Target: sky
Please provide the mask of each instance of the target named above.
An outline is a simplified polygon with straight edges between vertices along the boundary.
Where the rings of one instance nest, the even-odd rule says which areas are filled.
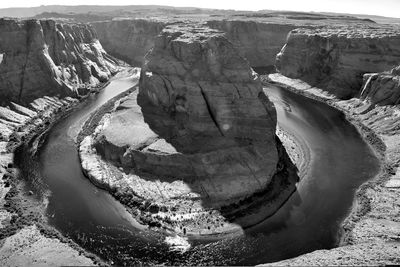
[[[250,10],[254,11],[263,9],[280,10],[309,11],[318,11],[376,15],[395,17],[400,17],[400,0],[221,0],[149,0],[145,1],[139,0],[61,0],[0,0],[0,8],[13,7],[27,7],[43,5],[161,5],[209,8],[244,10]]]

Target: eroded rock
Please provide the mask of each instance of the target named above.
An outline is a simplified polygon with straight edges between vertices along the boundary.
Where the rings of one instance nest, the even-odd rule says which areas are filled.
[[[206,23],[209,27],[217,29],[225,32],[228,39],[233,43],[235,47],[240,53],[244,57],[248,60],[252,67],[268,67],[270,71],[274,71],[275,59],[276,55],[281,49],[284,44],[285,44],[288,32],[300,26],[288,23],[265,23],[253,21],[229,20],[213,20]]]
[[[91,23],[96,31],[103,47],[111,54],[135,66],[141,66],[144,62],[144,55],[153,47],[155,38],[161,31],[165,27],[165,23],[159,21],[148,19],[138,19],[132,20],[126,19],[124,20],[119,20],[95,22]]]
[[[380,73],[369,73],[364,75],[363,80],[363,84],[360,95],[361,99],[365,100],[372,105],[379,105],[383,106],[388,105],[396,105],[400,103],[400,66],[397,67],[392,69],[392,70]]]
[[[107,80],[117,70],[118,62],[106,53],[97,39],[94,31],[89,25],[81,24],[61,24],[51,20],[28,20],[22,21],[3,19],[0,22],[0,52],[2,56],[0,67],[0,105],[5,105],[11,101],[25,105],[37,98],[45,95],[66,97],[86,94],[90,88]]]
[[[341,98],[349,98],[357,95],[361,86],[363,74],[367,73],[382,72],[390,69],[396,66],[400,60],[400,32],[397,28],[383,26],[359,25],[358,26],[336,27],[324,27],[317,29],[297,29],[292,31],[289,36],[286,44],[277,56],[276,66],[280,73],[291,78],[301,79],[315,86],[323,88]]]
[[[166,27],[156,39],[154,48],[148,53],[146,63],[142,69],[139,90],[120,102],[109,116],[105,116],[93,135],[88,137],[82,142],[80,152],[83,167],[89,176],[96,184],[110,189],[124,203],[139,210],[141,219],[155,226],[165,226],[183,234],[208,234],[236,230],[240,224],[251,224],[272,214],[295,189],[296,176],[289,177],[286,168],[290,163],[280,142],[275,135],[276,121],[275,108],[264,93],[257,75],[250,67],[248,63],[225,37],[222,32],[198,25],[174,25]],[[268,207],[250,219],[240,221],[244,214],[251,211],[260,196]],[[235,220],[236,225],[220,223],[227,220]]]

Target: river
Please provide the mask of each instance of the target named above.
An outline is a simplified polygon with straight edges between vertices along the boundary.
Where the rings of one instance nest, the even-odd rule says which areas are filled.
[[[137,79],[122,76],[114,79],[98,94],[92,96],[71,113],[57,123],[46,133],[44,141],[38,151],[39,173],[49,192],[47,212],[50,224],[87,250],[96,254],[102,258],[119,265],[141,262],[149,264],[222,265],[251,265],[280,260],[302,254],[316,249],[331,248],[337,244],[340,225],[351,209],[356,189],[364,182],[371,178],[378,172],[379,163],[370,147],[364,142],[354,126],[347,122],[343,114],[325,104],[295,94],[278,87],[271,87],[266,90],[277,109],[278,123],[281,128],[295,137],[309,152],[308,170],[304,172],[297,186],[297,190],[276,214],[256,226],[245,230],[243,235],[212,242],[190,241],[192,246],[187,252],[172,251],[166,242],[163,234],[144,228],[137,223],[119,202],[107,192],[94,186],[83,174],[80,166],[78,152],[74,141],[82,126],[89,116],[108,100],[138,83]]]

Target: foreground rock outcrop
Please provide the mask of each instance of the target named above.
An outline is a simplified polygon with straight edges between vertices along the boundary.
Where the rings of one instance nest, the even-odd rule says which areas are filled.
[[[262,90],[260,81],[245,59],[240,56],[222,32],[198,25],[175,25],[166,27],[157,38],[142,70],[138,92],[133,93],[118,104],[110,115],[105,116],[93,135],[85,138],[81,145],[80,152],[83,167],[94,182],[109,189],[137,215],[154,226],[162,226],[184,234],[212,234],[233,231],[253,224],[273,214],[295,189],[297,177],[284,149],[275,134],[276,124],[276,113],[274,107]],[[264,205],[263,210],[258,210],[260,203]],[[110,163],[104,165],[104,159]]]
[[[396,28],[385,26],[357,25],[359,26],[335,27],[324,27],[317,29],[296,29],[291,32],[285,45],[277,56],[276,66],[279,72],[288,77],[304,80],[314,86],[320,87],[341,98],[349,98],[357,95],[362,84],[364,73],[382,72],[397,66],[400,61],[400,31]]]
[[[11,101],[25,105],[44,95],[61,97],[83,95],[87,94],[90,88],[108,80],[113,73],[117,71],[118,61],[106,53],[97,39],[95,32],[88,24],[61,24],[51,20],[28,20],[22,21],[3,19],[0,22],[0,105],[6,105]]]

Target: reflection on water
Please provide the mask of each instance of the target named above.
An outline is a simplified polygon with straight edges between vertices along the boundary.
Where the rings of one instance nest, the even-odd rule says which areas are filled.
[[[276,105],[280,127],[299,138],[310,149],[311,155],[310,169],[298,184],[297,190],[283,207],[276,214],[257,226],[245,230],[244,235],[213,242],[189,240],[192,247],[185,252],[171,250],[169,245],[165,243],[166,236],[141,228],[117,201],[104,191],[91,184],[82,173],[74,140],[82,124],[92,111],[115,95],[132,86],[136,82],[129,79],[116,79],[99,94],[83,104],[81,108],[71,114],[52,128],[40,150],[40,171],[51,192],[48,209],[50,222],[85,248],[117,264],[140,262],[154,263],[200,265],[204,264],[213,265],[250,265],[284,259],[317,249],[331,247],[336,243],[339,226],[351,207],[355,190],[365,181],[376,173],[378,166],[377,160],[369,148],[361,139],[355,128],[345,120],[343,114],[323,104],[294,94],[279,88],[269,88],[267,92]]]

